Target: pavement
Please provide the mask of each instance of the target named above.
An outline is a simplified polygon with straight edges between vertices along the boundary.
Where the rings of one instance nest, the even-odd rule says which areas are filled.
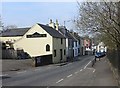
[[[4,74],[7,74],[12,73],[10,74],[17,72],[18,71],[22,71],[31,69],[35,69],[36,68],[33,64],[33,60],[31,59],[22,59],[18,60],[12,59],[6,59],[2,60],[1,58],[0,62],[1,62],[0,66],[1,64],[0,68],[1,66],[2,68],[0,71],[0,72]],[[40,67],[44,67],[52,65],[58,66],[62,66],[67,64],[71,62],[65,62],[63,63],[51,64],[42,66]],[[75,58],[77,58],[77,59],[73,61],[76,62],[74,61],[79,61],[85,58],[86,57],[88,56],[80,56]]]
[[[21,71],[17,71],[16,73],[12,74],[7,74],[3,77],[2,78],[2,85],[5,86],[117,86],[117,84],[116,80],[115,80],[111,70],[108,64],[108,63],[105,58],[102,58],[99,62],[97,59],[97,61],[93,67],[92,66],[92,62],[94,58],[94,56],[83,56],[85,57],[80,57],[78,61],[72,62],[70,62],[64,65],[60,66],[55,64],[56,65],[51,65],[39,67],[35,67],[37,68]]]
[[[24,59],[18,60],[12,59],[14,60],[10,59],[4,59],[6,60],[2,60],[2,70],[3,74],[8,72],[12,72],[17,71],[30,69],[35,67],[33,67],[33,63],[32,59]]]

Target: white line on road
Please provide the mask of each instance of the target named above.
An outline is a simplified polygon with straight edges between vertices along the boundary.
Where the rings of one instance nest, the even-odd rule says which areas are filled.
[[[8,76],[8,74],[1,74],[0,77],[4,76]]]
[[[28,71],[20,71],[22,72],[17,72],[17,74],[24,73]]]
[[[90,69],[90,70],[94,68],[88,68],[86,69]]]
[[[63,66],[68,66],[69,64],[65,65]]]
[[[79,73],[77,72],[73,73],[75,74]]]
[[[95,70],[95,68],[93,71],[94,74]]]
[[[49,66],[48,69],[52,67],[50,66]]]
[[[37,71],[42,70],[39,68],[37,69],[34,70]]]
[[[65,79],[61,79],[56,82],[57,83],[58,83],[64,80]]]
[[[93,72],[93,74],[96,70],[93,68],[86,68],[94,71]]]
[[[79,70],[82,71],[84,69]]]
[[[89,62],[84,68],[85,70],[86,68],[91,62],[90,60]]]
[[[72,76],[73,75],[71,74],[66,77],[68,78]]]
[[[68,65],[72,64],[73,63],[69,63]]]

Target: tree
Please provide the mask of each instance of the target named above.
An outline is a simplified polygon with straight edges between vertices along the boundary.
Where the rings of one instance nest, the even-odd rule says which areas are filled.
[[[3,27],[2,18],[0,14],[0,33],[2,31],[4,26]]]
[[[120,23],[118,21],[118,17],[119,19],[118,14],[119,16],[118,12],[119,4],[118,2],[86,2],[80,3],[78,2],[79,15],[78,16],[76,20],[76,24],[77,28],[83,31],[88,32],[95,33],[99,33],[104,37],[101,39],[107,38],[104,42],[108,45],[110,44],[108,43],[114,44],[115,44],[115,45],[120,47]]]
[[[2,18],[0,14],[0,32],[1,32],[5,30],[10,29],[17,28],[17,26],[16,25],[12,25],[4,26],[4,23],[2,22]]]
[[[4,26],[4,30],[17,28],[17,26],[15,25],[9,25],[5,27]]]
[[[108,47],[110,50],[111,48],[112,53],[108,53],[110,54],[108,56],[111,57],[112,60],[112,61],[114,60],[116,65],[118,65],[118,72],[119,78],[118,83],[120,88],[120,2],[107,2],[103,1],[105,2],[89,2],[79,3],[78,1],[78,5],[79,13],[75,23],[76,23],[76,27],[81,30],[87,32],[95,33],[99,33],[101,35],[100,38]],[[113,55],[117,55],[117,57],[112,57],[111,56]],[[117,54],[114,51],[114,50],[117,51]]]

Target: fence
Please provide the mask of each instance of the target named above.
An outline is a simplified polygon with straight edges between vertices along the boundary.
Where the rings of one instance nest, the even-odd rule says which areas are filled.
[[[17,51],[16,51],[12,49],[6,49],[2,50],[2,59],[16,59],[17,57]]]
[[[120,88],[120,50],[119,49],[117,50],[113,49],[115,50],[109,50],[108,48],[107,57],[112,65],[112,70],[118,82],[119,88]]]

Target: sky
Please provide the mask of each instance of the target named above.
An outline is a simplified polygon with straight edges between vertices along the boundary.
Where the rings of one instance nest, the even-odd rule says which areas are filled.
[[[72,20],[77,16],[78,10],[77,6],[77,2],[3,2],[2,5],[2,13],[1,12],[0,14],[2,14],[2,23],[3,22],[5,26],[10,25],[16,25],[18,27],[29,27],[34,25],[35,23],[48,24],[50,19],[51,19],[55,22],[57,18],[60,25],[64,25],[64,21],[66,21],[65,25],[67,25],[65,26],[71,30],[72,29],[74,25],[73,26],[72,21],[67,22],[68,20]]]

